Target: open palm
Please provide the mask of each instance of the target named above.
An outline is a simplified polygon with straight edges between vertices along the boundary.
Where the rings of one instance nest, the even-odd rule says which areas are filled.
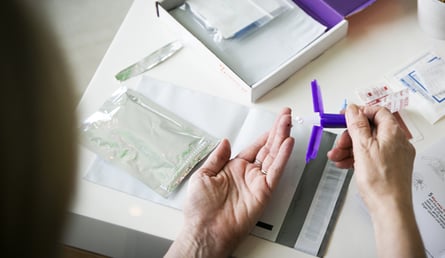
[[[239,241],[250,232],[262,213],[271,195],[279,180],[291,153],[294,141],[290,136],[291,124],[291,118],[290,109],[286,108],[280,114],[270,132],[262,136],[252,145],[231,160],[230,144],[227,140],[223,140],[198,171],[191,177],[187,201],[184,208],[185,224],[201,231],[207,238],[213,239],[213,243],[230,252]]]

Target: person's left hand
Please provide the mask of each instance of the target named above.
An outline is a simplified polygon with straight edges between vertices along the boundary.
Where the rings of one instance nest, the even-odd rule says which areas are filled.
[[[208,158],[201,168],[192,175],[189,182],[188,197],[184,209],[184,227],[179,237],[170,249],[176,249],[175,244],[182,245],[182,254],[188,253],[185,249],[194,246],[199,249],[187,254],[197,257],[199,251],[202,256],[213,257],[227,257],[234,249],[241,239],[247,236],[258,220],[278,183],[283,171],[292,151],[294,140],[290,135],[291,126],[291,110],[287,107],[280,114],[270,132],[262,136],[252,145],[230,160],[231,152],[228,140],[223,140]],[[176,252],[169,252],[170,256]]]

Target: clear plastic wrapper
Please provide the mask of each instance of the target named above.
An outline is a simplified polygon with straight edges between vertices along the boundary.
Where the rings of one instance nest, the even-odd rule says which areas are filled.
[[[202,26],[206,28],[213,36],[214,40],[218,42],[224,39],[228,39],[238,37],[263,26],[285,12],[295,7],[295,4],[288,0],[252,0],[248,1],[232,0],[186,0],[183,8],[189,9]]]
[[[123,168],[129,173],[141,181],[163,197],[168,197],[194,167],[214,149],[218,142],[216,138],[212,136],[157,104],[152,102],[136,91],[122,87],[109,99],[104,103],[100,109],[85,120],[81,127],[82,141],[87,147],[105,159]]]
[[[434,124],[445,116],[445,84],[443,83],[445,76],[445,60],[440,56],[430,52],[427,52],[418,57],[413,61],[396,72],[392,77],[405,87],[409,88],[412,93],[410,102],[415,103],[411,108],[423,116],[432,124]]]

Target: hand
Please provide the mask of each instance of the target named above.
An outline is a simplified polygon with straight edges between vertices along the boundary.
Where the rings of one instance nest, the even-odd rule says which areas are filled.
[[[393,115],[386,108],[370,107],[358,107],[354,105],[349,105],[346,111],[346,117],[348,130],[342,134],[335,148],[328,153],[329,159],[335,161],[337,166],[344,168],[354,167],[356,180],[360,194],[366,205],[373,221],[379,257],[424,257],[424,247],[416,223],[412,203],[411,179],[415,154],[415,149],[409,142]]]
[[[409,142],[394,116],[386,108],[372,107],[362,107],[360,108],[355,105],[349,105],[346,111],[346,117],[348,129],[341,136],[335,148],[328,153],[328,157],[335,162],[337,166],[344,168],[354,167],[356,172],[355,174],[360,192],[369,209],[381,205],[381,199],[386,196],[396,197],[404,200],[406,196],[410,196],[411,190],[411,177],[415,153],[415,149]],[[368,122],[372,121],[372,125]]]
[[[252,145],[237,155],[234,159],[230,160],[231,152],[228,140],[223,140],[208,158],[201,168],[192,175],[189,182],[188,197],[184,209],[184,228],[169,250],[167,257],[227,257],[245,236],[247,236],[258,220],[270,198],[273,191],[278,183],[283,171],[292,151],[294,139],[290,137],[291,123],[291,110],[287,108],[281,112],[271,131],[261,137]]]

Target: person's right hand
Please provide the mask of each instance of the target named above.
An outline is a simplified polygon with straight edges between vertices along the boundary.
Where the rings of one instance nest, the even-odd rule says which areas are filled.
[[[415,150],[399,126],[397,121],[394,117],[387,109],[380,107],[359,107],[355,105],[349,105],[345,113],[346,117],[348,130],[342,135],[336,147],[328,153],[330,159],[339,163],[339,165],[345,167],[353,165],[356,171],[355,175],[360,193],[367,206],[371,210],[377,205],[381,204],[382,198],[389,197],[393,197],[402,200],[411,195],[411,178],[415,154]]]
[[[380,257],[421,257],[425,255],[421,238],[415,220],[412,201],[412,173],[415,154],[415,150],[406,137],[395,118],[387,109],[379,107],[359,107],[355,105],[349,105],[346,111],[347,130],[341,136],[335,148],[328,153],[328,158],[335,162],[340,167],[345,168],[353,166],[358,190],[372,218],[376,239],[378,252]]]

